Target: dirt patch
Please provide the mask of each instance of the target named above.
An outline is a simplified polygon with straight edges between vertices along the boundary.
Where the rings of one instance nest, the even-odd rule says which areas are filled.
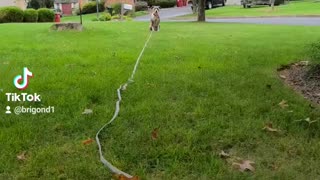
[[[308,61],[300,61],[302,62],[295,63],[288,65],[284,65],[279,68],[278,67],[278,72],[281,79],[287,84],[293,88],[293,89],[301,94],[307,99],[315,103],[320,104],[320,66],[311,66]]]

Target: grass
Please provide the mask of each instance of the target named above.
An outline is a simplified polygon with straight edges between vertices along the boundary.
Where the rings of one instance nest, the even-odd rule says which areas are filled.
[[[274,11],[271,10],[271,7],[267,6],[255,6],[251,8],[246,8],[246,9],[239,5],[240,6],[228,6],[216,8],[209,10],[206,11],[206,17],[210,18],[227,17],[260,17],[283,16],[320,16],[320,1],[311,1],[307,0],[309,1],[296,1],[288,2],[290,3],[284,5],[276,6]],[[196,16],[194,15],[185,15],[187,16],[182,16],[183,18]]]
[[[277,75],[276,70],[280,65],[304,59],[304,46],[320,38],[320,27],[253,25],[193,23],[162,23],[162,32],[154,33],[142,59],[133,84],[124,91],[122,108],[119,119],[102,133],[102,141],[105,156],[116,166],[129,173],[148,179],[318,179],[320,172],[320,126],[318,121],[310,126],[294,121],[309,117],[313,120],[320,116],[319,108],[310,108],[310,103],[281,82]],[[108,171],[99,161],[96,143],[83,146],[82,141],[94,137],[96,132],[113,114],[116,97],[115,89],[128,78],[141,49],[148,35],[148,23],[128,22],[124,23],[86,23],[84,32],[52,32],[48,30],[51,24],[2,24],[0,30],[1,37],[0,52],[0,87],[3,91],[0,100],[0,108],[4,111],[6,106],[55,106],[56,110],[55,114],[23,115],[1,115],[0,126],[0,179],[111,179]],[[42,103],[10,103],[5,100],[4,92],[18,92],[11,82],[17,74],[21,74],[25,65],[35,74],[25,92],[32,93],[36,92],[42,95]],[[227,150],[235,156],[255,161],[256,173],[242,173],[232,168],[230,164],[217,155],[222,150]],[[272,122],[274,127],[283,130],[278,134],[266,133],[262,128],[266,122]],[[150,134],[154,128],[159,128],[159,138],[153,141]],[[26,161],[18,161],[16,156],[26,150]],[[285,99],[290,106],[284,109],[278,107],[278,103]],[[81,115],[85,108],[93,109],[93,115]],[[267,84],[271,85],[271,89],[266,88]]]
[[[64,16],[66,17],[62,17],[61,20],[63,22],[80,22],[80,16]],[[97,18],[97,14],[95,13],[91,13],[93,14],[86,14],[82,16],[83,20],[83,22],[90,22],[94,19]],[[149,13],[145,11],[139,11],[134,13],[133,17],[136,17],[146,15]],[[100,14],[101,16],[101,13]]]

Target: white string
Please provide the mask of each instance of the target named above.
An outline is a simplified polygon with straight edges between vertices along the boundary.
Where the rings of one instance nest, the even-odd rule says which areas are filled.
[[[104,158],[103,154],[99,137],[100,132],[115,120],[118,116],[120,109],[120,103],[122,99],[121,95],[121,91],[126,89],[127,85],[132,82],[134,81],[134,76],[137,70],[140,60],[149,41],[152,35],[152,30],[145,44],[136,61],[134,68],[130,77],[127,81],[127,82],[121,85],[120,86],[117,90],[117,93],[118,99],[116,103],[116,108],[113,116],[109,122],[108,122],[97,132],[96,137],[96,141],[98,145],[100,157],[100,161],[106,166],[110,169],[111,172],[117,174],[126,176],[128,178],[132,178],[132,176],[120,170],[114,166],[108,161]]]

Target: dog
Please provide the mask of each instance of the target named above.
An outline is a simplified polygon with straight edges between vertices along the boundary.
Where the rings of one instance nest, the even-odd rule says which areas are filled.
[[[150,28],[149,26],[150,31],[159,31],[160,29],[160,18],[159,14],[160,8],[156,6],[154,7],[152,7],[151,13],[151,17],[150,22],[151,20],[150,24]]]

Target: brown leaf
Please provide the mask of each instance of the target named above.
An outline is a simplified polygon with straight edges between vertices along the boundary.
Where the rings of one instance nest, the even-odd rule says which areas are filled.
[[[242,172],[247,171],[249,171],[254,172],[255,170],[255,169],[252,165],[252,164],[256,164],[252,161],[248,160],[244,160],[238,163],[235,162],[231,165],[240,171]]]
[[[285,79],[286,79],[286,76],[284,75],[280,75],[280,78]]]
[[[137,176],[134,176],[130,178],[127,177],[122,174],[113,174],[113,179],[118,180],[138,180],[141,179]]]
[[[26,151],[23,151],[23,152],[18,155],[17,154],[17,159],[21,161],[27,160],[26,159]]]
[[[156,128],[152,131],[151,136],[154,141],[155,140],[158,138],[159,128]]]
[[[88,138],[88,139],[83,141],[82,144],[87,145],[88,145],[94,142],[94,140],[90,138]]]
[[[231,156],[229,154],[222,150],[219,154],[220,157],[223,158],[228,158]]]
[[[273,128],[273,127],[272,123],[266,123],[264,127],[263,126],[263,130],[265,130],[271,132],[278,132],[281,130],[277,129]]]
[[[287,101],[283,100],[279,103],[279,105],[281,108],[285,108],[289,106],[287,103]]]

